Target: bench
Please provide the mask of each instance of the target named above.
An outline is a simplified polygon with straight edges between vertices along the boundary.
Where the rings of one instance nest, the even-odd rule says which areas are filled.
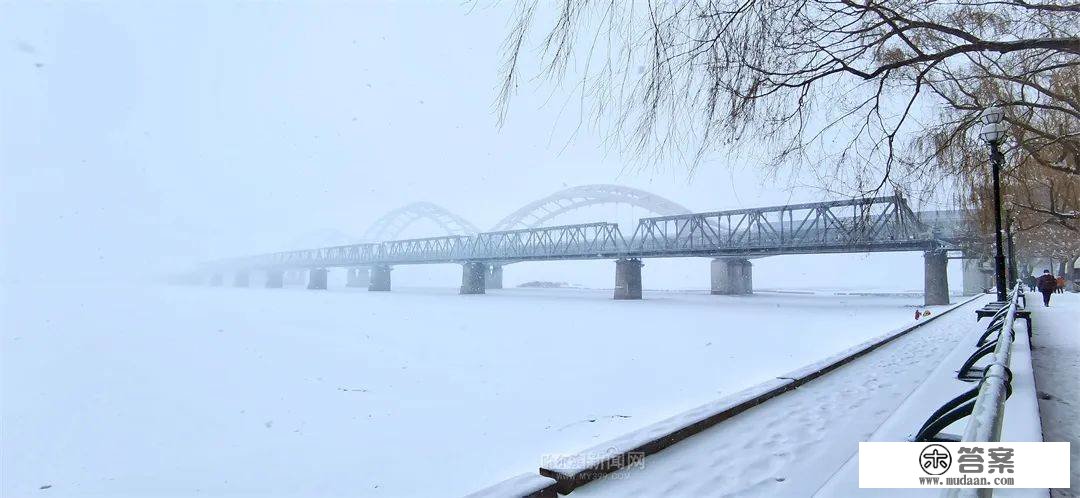
[[[993,317],[1000,309],[1000,307],[993,307],[996,305],[1001,303],[991,303],[980,309],[976,310],[977,321],[984,317]],[[1032,331],[1032,325],[1031,312],[1027,310],[1022,310],[1018,309],[1016,312],[1016,318],[1025,320],[1029,337],[1031,339]]]
[[[1012,297],[1010,294],[1010,300],[1004,301],[995,301],[988,303],[981,309],[976,311],[976,321],[977,321],[986,316],[992,316],[1002,308],[1009,306]],[[1017,289],[1016,295],[1020,301],[1018,304],[1019,308],[1026,308],[1026,296],[1022,288]]]

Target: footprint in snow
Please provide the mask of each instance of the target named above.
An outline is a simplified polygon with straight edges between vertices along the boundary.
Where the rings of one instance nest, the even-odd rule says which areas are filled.
[[[571,423],[563,426],[558,429],[560,431],[567,428],[580,424],[587,423],[594,423],[599,419],[597,418],[590,418]],[[613,419],[619,418],[622,419],[627,419],[632,417],[628,415],[615,414],[613,415],[609,415],[599,418]]]

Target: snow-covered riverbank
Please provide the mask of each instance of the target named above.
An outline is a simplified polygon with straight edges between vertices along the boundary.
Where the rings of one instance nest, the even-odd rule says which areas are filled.
[[[459,296],[454,289],[395,289],[393,293],[215,288],[119,287],[4,287],[2,296],[3,496],[26,496],[47,485],[51,496],[108,495],[169,495],[382,496],[463,494],[512,475],[535,470],[544,454],[572,452],[786,372],[911,321],[921,297],[881,297],[758,293],[748,297],[720,297],[702,293],[650,292],[642,302],[613,301],[609,291],[570,289],[507,289],[480,296]]]

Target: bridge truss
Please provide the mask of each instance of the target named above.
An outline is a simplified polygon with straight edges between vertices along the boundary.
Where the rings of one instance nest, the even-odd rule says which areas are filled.
[[[643,218],[629,239],[624,237],[617,224],[604,222],[484,232],[472,235],[452,235],[291,251],[225,260],[209,264],[215,270],[276,269],[480,262],[499,262],[668,257],[710,257],[821,253],[931,250],[941,246],[931,227],[922,223],[899,196],[851,200]]]
[[[932,229],[920,222],[901,197],[892,196],[850,200],[711,212],[641,219],[633,237],[635,252],[642,256],[742,255],[747,256],[780,254],[914,250],[926,248],[928,241],[933,241]]]

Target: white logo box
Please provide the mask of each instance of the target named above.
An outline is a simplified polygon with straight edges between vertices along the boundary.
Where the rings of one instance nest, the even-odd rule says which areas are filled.
[[[1070,442],[1007,442],[985,443],[946,442],[932,443],[894,442],[859,442],[859,488],[1068,488],[1070,484]]]

